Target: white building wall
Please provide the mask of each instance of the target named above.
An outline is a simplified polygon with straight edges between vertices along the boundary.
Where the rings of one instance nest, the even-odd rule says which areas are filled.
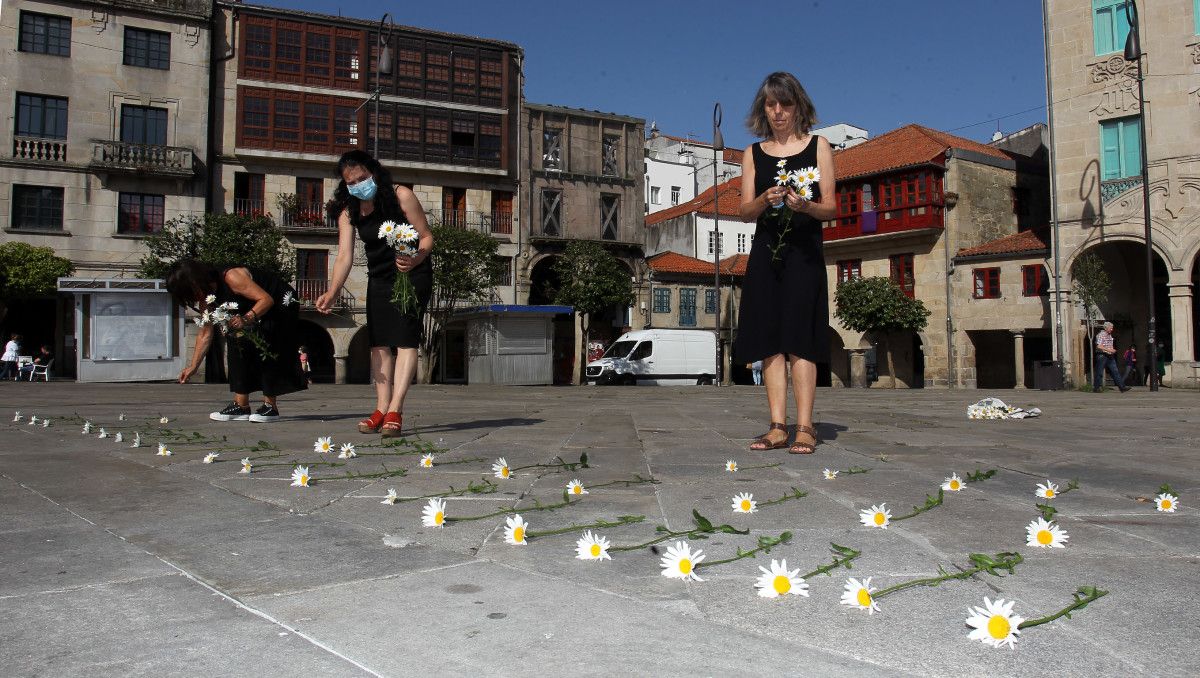
[[[670,160],[664,160],[647,157],[645,162],[646,170],[646,188],[645,193],[646,213],[650,214],[694,199],[696,195],[695,187],[696,183],[695,169],[692,165]],[[678,187],[678,199],[673,199],[672,187]],[[654,199],[654,188],[658,188],[658,201]]]
[[[719,258],[724,258],[740,253],[745,254],[749,253],[756,226],[753,222],[748,223],[739,221],[731,217],[727,218],[722,217],[719,223],[721,249]],[[714,253],[709,251],[710,236],[718,227],[717,221],[711,216],[697,216],[695,222],[695,231],[693,240],[696,250],[688,255],[706,261],[714,261]],[[739,249],[739,242],[743,243]]]

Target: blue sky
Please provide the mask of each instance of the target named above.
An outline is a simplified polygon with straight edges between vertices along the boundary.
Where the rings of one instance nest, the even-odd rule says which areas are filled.
[[[389,11],[400,24],[509,41],[523,46],[526,54],[526,99],[535,102],[612,112],[654,120],[665,133],[710,138],[713,102],[721,102],[725,112],[722,129],[728,146],[744,146],[752,141],[742,121],[760,79],[775,69],[796,73],[814,100],[821,123],[849,122],[868,129],[873,137],[911,122],[985,141],[998,127],[1007,133],[1045,119],[1044,59],[1040,2],[989,0],[822,0],[775,4],[763,2],[748,10],[735,2],[610,1],[602,3],[523,1],[504,3],[491,1],[343,3],[308,0],[248,0],[257,3],[373,19]]]

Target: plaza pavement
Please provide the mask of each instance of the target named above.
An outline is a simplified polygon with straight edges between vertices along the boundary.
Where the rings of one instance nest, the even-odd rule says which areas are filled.
[[[333,435],[334,444],[379,442],[353,430],[371,394],[367,386],[319,386],[281,402],[286,420],[274,426],[210,422],[206,415],[228,397],[220,385],[4,384],[0,391],[0,673],[7,676],[842,675],[1194,675],[1200,530],[1196,392],[1129,393],[818,390],[817,421],[824,442],[812,458],[746,450],[749,439],[765,430],[764,393],[752,387],[633,388],[417,386],[410,395],[405,430],[445,450],[432,470],[417,469],[417,455],[357,458],[344,467],[312,469],[315,476],[407,468],[405,478],[320,480],[307,489],[288,486],[289,464],[238,474],[238,450],[204,465],[205,445],[171,444],[174,456],[156,457],[152,432],[139,449],[81,433],[74,414],[111,427],[170,418],[168,429],[228,437],[231,445],[268,440],[284,454],[258,463],[330,460],[311,451],[317,435]],[[590,468],[521,470],[495,493],[448,500],[449,516],[479,515],[514,505],[536,531],[636,513],[646,522],[599,531],[617,545],[650,540],[656,525],[687,529],[693,511],[753,532],[691,541],[714,561],[755,545],[758,536],[795,535],[769,554],[703,570],[703,583],[666,579],[649,549],[614,554],[610,563],[575,560],[575,533],[533,539],[523,548],[503,543],[503,517],[422,529],[422,501],[380,504],[389,486],[406,498],[490,479],[491,460],[504,455],[512,466],[577,460],[586,451]],[[1016,612],[1030,619],[1061,609],[1079,585],[1095,585],[1111,593],[1069,618],[1025,631],[1012,651],[967,640],[966,609],[989,597],[1016,600]],[[874,615],[838,604],[846,576],[867,577],[878,587],[969,565],[968,553],[1017,551],[1026,558],[1013,576],[987,576],[909,589],[883,599]],[[830,541],[863,551],[853,568],[811,578],[809,598],[760,599],[752,588],[759,566],[779,557],[805,572],[828,562]],[[858,510],[884,501],[896,516],[925,500],[949,474],[996,468],[996,476],[947,496],[943,505],[882,531],[859,525]],[[1035,515],[1035,484],[1047,479],[1081,486],[1053,502],[1070,541],[1065,549],[1026,548],[1024,527]],[[968,421],[965,406],[988,394],[1043,409],[1042,418],[1018,421]],[[592,486],[638,474],[660,482],[594,489],[581,503],[549,512],[527,509],[557,501],[572,477]],[[729,510],[732,495],[747,490],[760,502],[782,496],[795,487],[809,495],[742,516]],[[1166,515],[1145,502],[1166,481],[1181,494],[1182,509]],[[49,429],[9,421],[15,411],[54,419]],[[824,481],[822,468],[871,467],[871,472]],[[736,459],[744,470],[726,474],[725,460]]]

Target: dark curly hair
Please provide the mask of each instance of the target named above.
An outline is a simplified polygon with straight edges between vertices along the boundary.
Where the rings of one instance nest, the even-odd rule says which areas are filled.
[[[360,218],[360,200],[350,194],[343,177],[344,169],[361,166],[373,176],[377,189],[374,200],[376,207],[385,219],[404,220],[403,212],[396,195],[394,182],[389,172],[369,153],[357,149],[343,153],[336,166],[336,176],[339,180],[327,209],[330,219],[336,223],[343,211],[349,210],[350,222],[356,224]]]
[[[172,264],[165,278],[165,286],[177,303],[197,311],[197,300],[212,292],[217,284],[220,274],[217,268],[197,260],[188,258],[180,260]]]

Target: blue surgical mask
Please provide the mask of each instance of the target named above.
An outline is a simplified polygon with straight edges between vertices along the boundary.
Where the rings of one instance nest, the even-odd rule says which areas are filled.
[[[377,187],[374,181],[373,177],[369,177],[364,180],[347,187],[350,194],[360,200],[372,200],[375,196],[377,191]]]

